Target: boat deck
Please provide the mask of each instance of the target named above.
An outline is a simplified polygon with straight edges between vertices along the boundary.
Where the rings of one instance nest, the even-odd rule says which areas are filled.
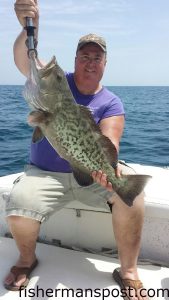
[[[87,253],[39,243],[37,245],[37,255],[39,260],[39,264],[32,274],[32,277],[28,286],[27,289],[21,292],[15,292],[7,291],[3,286],[2,282],[10,268],[15,262],[17,259],[18,253],[13,239],[10,238],[0,237],[0,299],[5,300],[14,299],[12,300],[32,299],[36,300],[59,299],[113,299],[122,300],[121,293],[119,288],[112,278],[112,270],[119,266],[119,261],[117,259],[96,254]],[[139,273],[145,288],[149,289],[150,299],[169,299],[169,268],[148,264],[140,265],[139,263]],[[66,289],[70,289],[68,294]],[[154,293],[154,298],[151,297]]]

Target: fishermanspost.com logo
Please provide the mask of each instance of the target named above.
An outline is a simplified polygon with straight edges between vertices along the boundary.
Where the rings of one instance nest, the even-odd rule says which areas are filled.
[[[108,299],[116,299],[120,297],[122,298],[127,296],[128,295],[132,300],[132,296],[134,299],[133,293],[133,289],[129,287],[126,289],[128,290],[124,289],[113,288],[113,289],[106,288],[100,289],[102,288],[97,288],[93,289],[89,288],[83,289],[79,288],[75,289],[71,288],[54,288],[56,289],[49,288],[45,289],[40,287],[37,285],[36,287],[32,288],[25,288],[21,286],[19,292],[19,297],[35,297],[41,299],[46,298],[44,297],[60,299],[63,298],[63,299],[68,298],[77,298],[89,299],[89,297],[95,299],[99,299],[103,300]],[[151,288],[147,289],[143,288],[138,292],[140,292],[140,296],[144,298],[147,295],[151,299],[155,298],[160,300],[169,298],[169,288],[156,288],[158,289]]]

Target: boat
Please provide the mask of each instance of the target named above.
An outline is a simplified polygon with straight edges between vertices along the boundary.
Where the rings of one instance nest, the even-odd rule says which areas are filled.
[[[40,263],[33,272],[30,282],[26,290],[15,292],[5,290],[2,283],[10,267],[17,261],[18,251],[14,241],[11,237],[5,218],[5,202],[8,201],[8,196],[13,185],[14,180],[23,173],[17,173],[0,177],[0,271],[0,299],[29,299],[33,297],[33,299],[95,299],[122,299],[120,289],[112,278],[112,271],[119,266],[116,243],[112,231],[111,218],[111,214],[103,209],[92,208],[79,202],[74,201],[58,212],[53,215],[49,220],[42,224],[37,245],[37,255]],[[139,174],[145,174],[153,176],[145,188],[145,216],[138,267],[140,277],[148,291],[150,299],[169,299],[169,193],[168,189],[169,179],[169,169],[165,168],[138,164],[128,164]]]

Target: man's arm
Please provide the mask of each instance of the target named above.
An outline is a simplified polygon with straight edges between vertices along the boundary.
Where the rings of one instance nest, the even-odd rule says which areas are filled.
[[[119,146],[121,137],[123,132],[124,126],[124,115],[119,115],[121,116],[114,116],[106,118],[102,120],[101,120],[100,124],[100,128],[102,132],[102,134],[108,137],[112,142],[115,146],[117,150],[118,153],[119,151]]]
[[[16,0],[15,5],[15,12],[18,19],[23,29],[22,31],[17,38],[14,44],[13,50],[14,52],[14,60],[17,67],[20,71],[21,73],[27,77],[28,77],[29,73],[29,60],[27,54],[27,50],[28,50],[25,44],[27,37],[26,30],[25,32],[24,28],[26,25],[26,17],[30,17],[33,19],[33,23],[36,28],[35,33],[35,37],[37,40],[38,34],[39,13],[37,0]]]

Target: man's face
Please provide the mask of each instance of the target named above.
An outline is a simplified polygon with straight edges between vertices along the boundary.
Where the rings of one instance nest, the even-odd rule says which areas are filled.
[[[77,55],[75,59],[75,73],[76,77],[81,83],[84,82],[84,84],[88,82],[91,84],[93,83],[94,84],[99,83],[103,75],[106,63],[106,56],[105,54],[99,46],[93,43],[89,43],[80,49],[77,53]]]

